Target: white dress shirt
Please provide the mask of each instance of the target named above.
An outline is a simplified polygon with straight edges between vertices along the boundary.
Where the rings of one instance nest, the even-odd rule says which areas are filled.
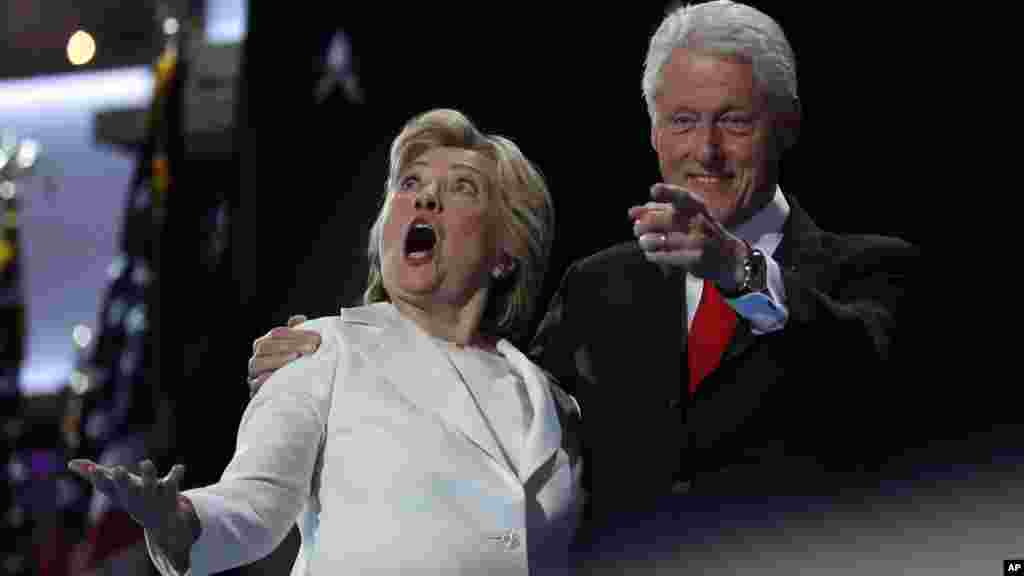
[[[765,254],[767,263],[767,293],[750,294],[726,301],[740,316],[750,321],[753,333],[759,335],[779,330],[784,327],[788,318],[788,310],[785,304],[785,290],[779,267],[773,256],[782,239],[782,230],[791,208],[777,186],[774,199],[751,218],[731,232]],[[687,273],[685,280],[686,335],[690,331],[702,293],[703,280]]]

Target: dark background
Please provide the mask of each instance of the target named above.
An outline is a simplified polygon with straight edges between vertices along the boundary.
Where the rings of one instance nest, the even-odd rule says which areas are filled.
[[[211,388],[206,377],[191,380],[203,389],[196,402],[223,416],[223,432],[211,433],[214,422],[201,433],[203,450],[187,451],[190,460],[207,453],[212,471],[231,453],[234,429],[245,402],[244,369],[252,340],[297,312],[312,317],[336,313],[339,306],[357,303],[365,283],[365,237],[383,191],[388,145],[410,116],[434,107],[454,107],[468,114],[484,131],[510,136],[544,172],[555,200],[558,223],[545,303],[569,261],[632,237],[626,209],[647,200],[648,187],[659,179],[640,82],[647,41],[665,12],[657,2],[551,11],[541,5],[415,10],[388,5],[375,8],[310,7],[300,15],[273,5],[252,5],[243,68],[243,101],[238,129],[240,187],[232,241],[234,279],[240,297],[237,320],[217,313],[202,322],[232,324],[214,354],[235,372]],[[921,14],[910,8],[889,8],[885,19],[845,18],[827,3],[754,2],[782,24],[796,53],[804,119],[800,142],[784,160],[781,185],[828,231],[895,235],[923,245],[926,213],[920,210],[939,182],[935,165],[943,161],[935,144],[942,136],[931,117],[938,85],[930,66],[901,49],[918,41]],[[323,52],[331,35],[339,26],[349,34],[366,101],[355,105],[338,94],[322,105],[312,101],[312,88],[322,72]]]

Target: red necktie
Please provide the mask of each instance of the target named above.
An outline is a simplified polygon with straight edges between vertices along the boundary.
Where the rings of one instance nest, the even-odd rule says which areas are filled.
[[[690,373],[689,392],[693,395],[701,381],[717,366],[733,335],[738,317],[725,301],[713,283],[704,280],[701,299],[688,336],[687,348]]]

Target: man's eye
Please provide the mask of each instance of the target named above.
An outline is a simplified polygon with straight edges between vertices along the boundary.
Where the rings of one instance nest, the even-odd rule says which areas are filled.
[[[745,130],[750,128],[753,124],[753,119],[748,117],[737,116],[723,118],[722,122],[730,129]]]
[[[694,125],[695,121],[693,118],[685,116],[676,116],[669,121],[673,128],[682,129],[686,129],[690,128]]]

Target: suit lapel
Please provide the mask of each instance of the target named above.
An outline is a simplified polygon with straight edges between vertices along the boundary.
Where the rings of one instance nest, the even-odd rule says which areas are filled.
[[[817,234],[817,227],[806,213],[799,206],[792,197],[785,197],[790,206],[790,213],[783,226],[782,240],[771,256],[784,270],[795,271],[798,267],[798,262],[811,258],[820,251],[820,241]],[[732,339],[723,356],[723,363],[741,355],[753,344],[756,339],[749,321],[741,317],[738,322]]]
[[[358,308],[342,309],[342,320],[380,326],[382,330],[374,353],[377,366],[397,391],[416,407],[439,418],[446,428],[476,446],[502,469],[512,473],[462,379],[444,353],[428,336],[412,322],[403,318],[390,303],[379,303]]]
[[[501,340],[498,344],[498,350],[510,363],[515,371],[523,378],[533,410],[533,417],[523,445],[520,480],[524,483],[550,458],[561,444],[562,436],[561,428],[546,377],[518,350],[507,341]]]
[[[790,206],[790,214],[784,225],[782,240],[772,256],[783,268],[791,271],[797,269],[802,262],[808,258],[813,258],[822,253],[821,240],[821,231],[806,212],[801,208],[794,198],[787,195],[786,199]]]

